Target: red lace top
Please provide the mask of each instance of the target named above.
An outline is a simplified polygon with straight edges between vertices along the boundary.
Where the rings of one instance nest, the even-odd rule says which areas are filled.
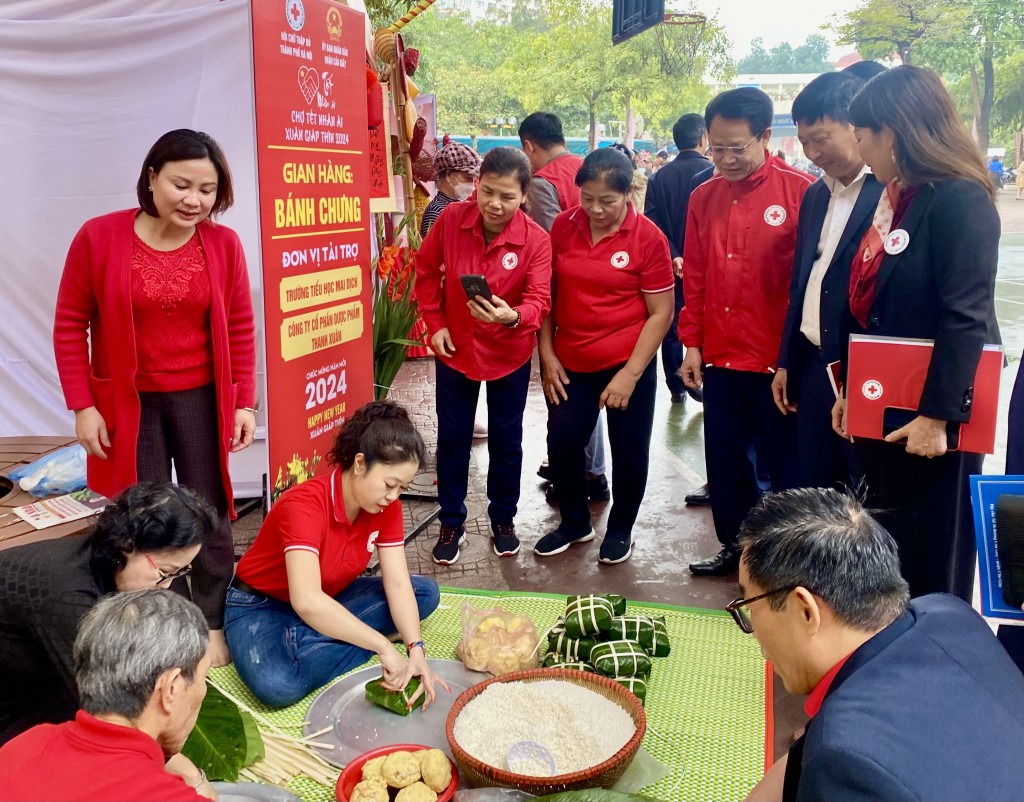
[[[211,290],[205,255],[198,236],[193,236],[183,247],[167,252],[155,250],[142,241],[136,233],[133,237],[131,268],[131,295],[138,364],[135,385],[139,392],[171,392],[197,388],[213,381],[213,366],[210,317]]]

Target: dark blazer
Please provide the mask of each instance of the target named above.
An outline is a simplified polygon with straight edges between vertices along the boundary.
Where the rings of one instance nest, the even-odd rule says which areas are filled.
[[[711,166],[711,162],[696,152],[688,150],[681,151],[673,161],[666,164],[653,174],[648,184],[644,210],[644,214],[656,224],[669,240],[671,254],[673,258],[682,256],[689,198],[693,188],[692,181],[695,175]]]
[[[979,615],[960,599],[942,593],[913,599],[906,613],[854,652],[835,677],[818,713],[808,723],[806,733],[790,750],[782,799],[839,802],[846,800],[928,800],[999,800],[1007,802],[1024,801],[1024,678]]]
[[[850,217],[823,279],[820,308],[822,358],[827,363],[845,359],[847,339],[844,335],[843,318],[848,316],[850,267],[864,233],[871,223],[883,186],[873,175],[867,174]],[[779,368],[787,368],[789,393],[794,397],[800,380],[800,366],[796,351],[792,346],[800,331],[805,294],[813,265],[818,256],[817,249],[832,192],[820,178],[804,195],[800,209],[789,302],[780,349]]]
[[[909,233],[910,241],[903,253],[883,257],[865,333],[849,315],[844,320],[843,342],[854,332],[883,336],[931,339],[936,342],[918,410],[919,414],[940,420],[966,422],[970,420],[974,378],[984,344],[1001,344],[994,306],[994,291],[1000,231],[1000,216],[985,189],[974,181],[957,179],[922,186],[896,227]]]

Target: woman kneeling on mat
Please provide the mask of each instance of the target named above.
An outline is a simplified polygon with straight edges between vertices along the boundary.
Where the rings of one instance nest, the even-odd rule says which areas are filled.
[[[363,406],[341,429],[327,458],[337,467],[327,476],[313,478],[287,491],[271,509],[254,544],[240,562],[226,600],[226,635],[239,675],[261,702],[276,707],[288,705],[378,654],[387,688],[402,690],[413,676],[421,678],[428,705],[435,698],[435,682],[448,689],[428,666],[419,623],[439,605],[439,586],[430,578],[409,575],[404,550],[403,513],[397,498],[413,479],[424,456],[424,443],[402,406],[380,400]],[[362,576],[375,546],[379,552],[380,576]],[[402,636],[409,658],[403,658],[388,638],[396,632]]]

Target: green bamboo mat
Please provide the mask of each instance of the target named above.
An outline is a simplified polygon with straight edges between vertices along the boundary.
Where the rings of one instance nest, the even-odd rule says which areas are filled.
[[[654,659],[645,708],[649,726],[642,746],[669,769],[669,775],[641,792],[665,802],[696,802],[742,798],[762,776],[765,762],[766,695],[765,664],[753,637],[743,634],[725,612],[629,602],[628,611],[664,615],[673,649],[668,657]],[[540,633],[547,630],[564,610],[566,596],[443,588],[439,607],[423,624],[423,637],[429,644],[431,657],[456,659],[455,647],[460,638],[460,610],[465,601],[482,610],[498,604],[513,613],[531,615]],[[318,690],[291,707],[275,710],[263,706],[249,693],[232,666],[210,671],[211,681],[252,707],[266,719],[294,735],[301,735],[301,724]],[[293,780],[290,789],[305,802],[333,802],[333,790],[301,777]]]

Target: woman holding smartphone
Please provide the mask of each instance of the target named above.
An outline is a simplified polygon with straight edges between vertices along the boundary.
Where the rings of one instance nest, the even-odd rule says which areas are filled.
[[[487,488],[494,552],[499,556],[514,556],[521,548],[513,526],[519,497],[522,460],[522,423],[530,374],[530,362],[538,331],[550,307],[551,246],[547,233],[521,210],[531,179],[530,163],[521,151],[505,146],[489,151],[482,162],[476,199],[450,204],[441,214],[416,255],[416,293],[435,353],[438,430],[437,466],[441,533],[433,549],[433,562],[446,566],[456,562],[465,539],[466,497],[474,418],[481,382],[487,384],[489,466]],[[482,276],[467,281],[464,289],[462,276]]]

